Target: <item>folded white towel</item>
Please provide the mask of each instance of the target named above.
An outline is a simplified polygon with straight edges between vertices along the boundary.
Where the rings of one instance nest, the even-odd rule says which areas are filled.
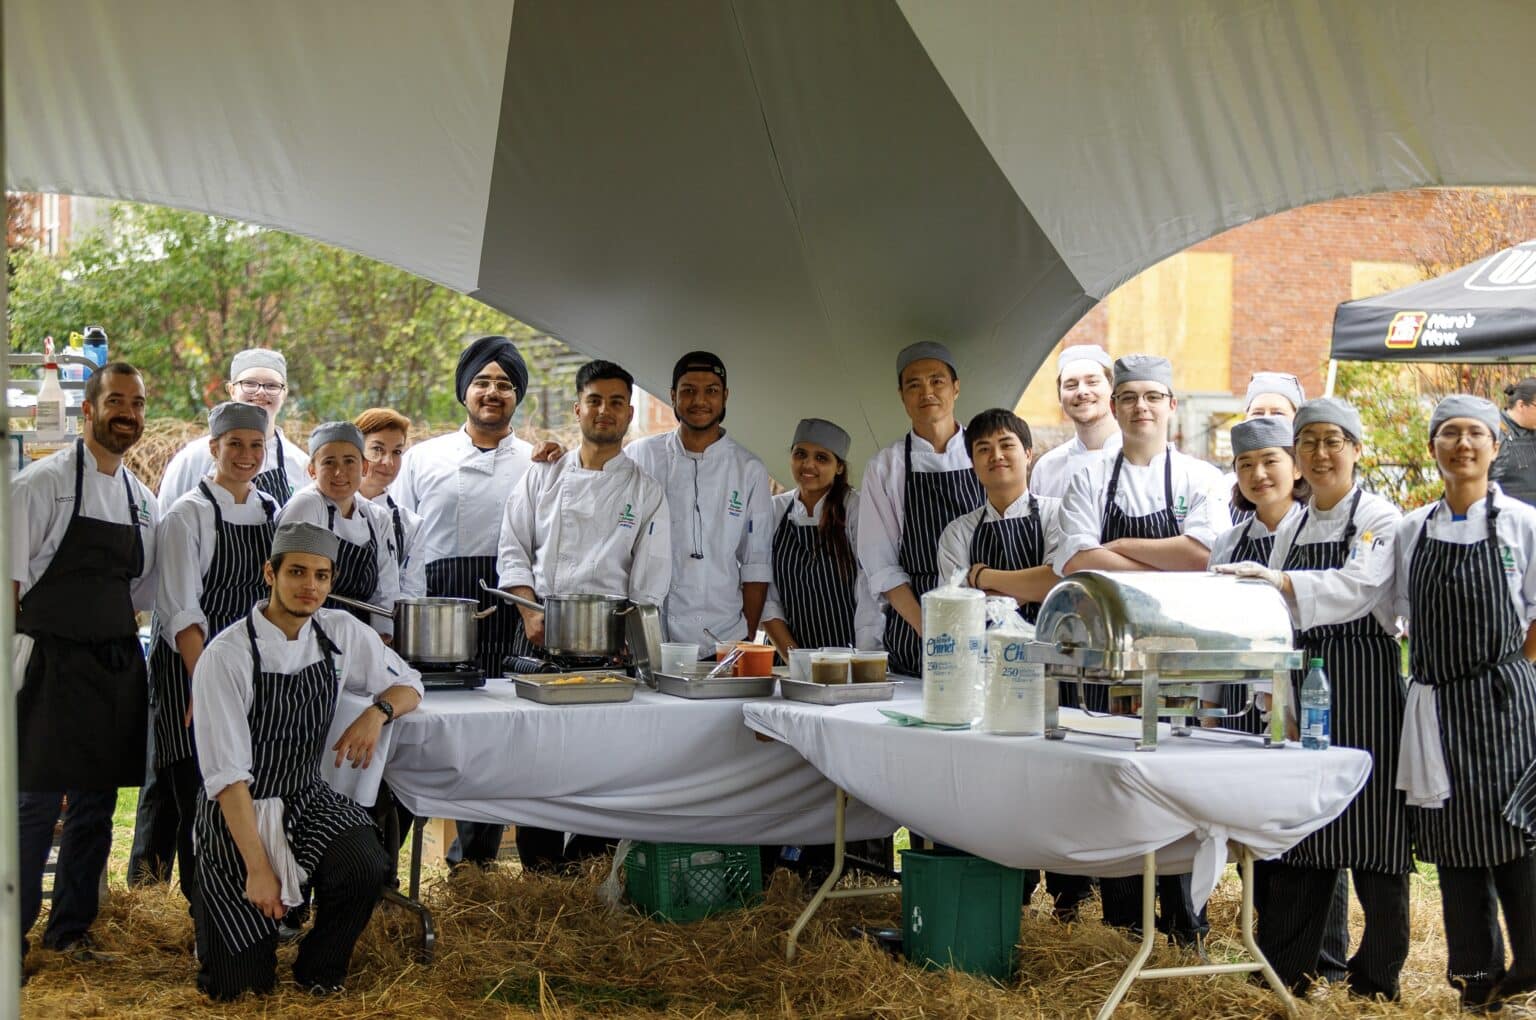
[[[290,908],[298,906],[303,902],[301,887],[308,875],[298,864],[287,841],[284,825],[284,806],[282,800],[274,797],[255,800],[254,804],[258,834],[270,864],[280,883],[282,903]]]
[[[1441,809],[1451,794],[1450,778],[1445,763],[1434,687],[1418,683],[1410,683],[1408,693],[1396,777],[1396,788],[1405,791],[1407,803],[1411,806],[1428,809]]]
[[[34,638],[27,634],[15,633],[13,637],[12,680],[13,693],[18,692],[22,689],[26,672],[35,644]]]

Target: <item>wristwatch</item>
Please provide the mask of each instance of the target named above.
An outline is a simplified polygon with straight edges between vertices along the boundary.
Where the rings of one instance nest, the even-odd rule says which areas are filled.
[[[394,716],[394,707],[386,700],[381,699],[373,702],[372,707],[381,711],[385,717],[385,725],[392,723]]]

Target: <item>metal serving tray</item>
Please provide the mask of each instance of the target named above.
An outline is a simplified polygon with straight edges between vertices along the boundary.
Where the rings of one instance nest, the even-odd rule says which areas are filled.
[[[660,693],[688,699],[710,699],[768,697],[773,695],[778,676],[754,677],[721,677],[710,680],[695,679],[691,680],[681,676],[657,672],[652,675],[656,678]]]
[[[895,687],[901,681],[893,681],[839,684],[822,684],[810,681],[797,680],[785,677],[780,679],[780,689],[784,699],[823,705],[837,705],[892,700]]]
[[[510,678],[514,681],[518,698],[546,705],[561,705],[629,702],[633,699],[637,681],[611,670],[593,670],[589,671],[572,671],[558,675],[592,677],[592,682],[562,684],[549,684],[557,675],[543,674],[513,674]],[[615,677],[613,681],[599,682],[599,677]]]

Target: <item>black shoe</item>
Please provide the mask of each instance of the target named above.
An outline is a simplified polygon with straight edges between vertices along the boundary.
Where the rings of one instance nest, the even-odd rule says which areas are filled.
[[[1500,999],[1507,999],[1521,996],[1536,990],[1536,975],[1521,976],[1507,975],[1496,987],[1492,997]]]
[[[118,955],[99,950],[93,937],[88,932],[75,939],[51,946],[45,944],[45,948],[52,949],[79,963],[99,963],[114,962],[120,959]]]
[[[344,993],[345,989],[341,983],[332,984],[322,982],[305,985],[301,985],[308,994],[314,997],[327,997]]]

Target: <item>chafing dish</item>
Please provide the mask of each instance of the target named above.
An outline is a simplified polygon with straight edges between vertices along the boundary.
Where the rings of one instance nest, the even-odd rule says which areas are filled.
[[[1068,575],[1046,595],[1036,621],[1036,640],[1026,651],[1026,660],[1045,665],[1045,725],[1047,738],[1064,739],[1067,731],[1060,721],[1059,680],[1078,685],[1080,705],[1086,684],[1110,686],[1112,696],[1127,697],[1126,687],[1139,688],[1141,710],[1142,730],[1136,746],[1140,750],[1156,750],[1159,714],[1173,718],[1175,734],[1188,735],[1190,719],[1226,713],[1199,708],[1199,686],[1208,683],[1273,683],[1270,731],[1263,739],[1265,746],[1282,747],[1291,670],[1302,667],[1304,653],[1294,648],[1290,617],[1281,594],[1267,583],[1205,573],[1085,571]]]

